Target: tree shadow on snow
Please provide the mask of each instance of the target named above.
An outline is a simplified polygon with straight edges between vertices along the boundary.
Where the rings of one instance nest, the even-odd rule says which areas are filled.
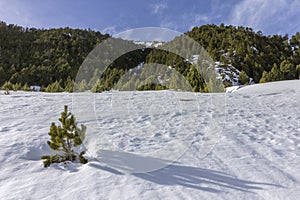
[[[103,166],[96,162],[89,162],[88,165],[95,168],[105,171],[118,175],[123,175],[125,174],[117,170],[107,166]]]
[[[216,193],[222,192],[222,189],[228,188],[245,192],[252,192],[256,190],[264,190],[263,186],[283,187],[283,186],[275,184],[251,181],[239,179],[228,174],[218,171],[194,167],[180,165],[177,163],[156,158],[144,157],[134,154],[122,152],[110,151],[99,151],[99,162],[111,166],[112,168],[94,164],[90,164],[94,167],[116,174],[121,175],[123,170],[126,173],[130,173],[134,176],[160,185],[175,186],[183,186],[189,188],[201,190]],[[156,172],[152,170],[156,168]]]

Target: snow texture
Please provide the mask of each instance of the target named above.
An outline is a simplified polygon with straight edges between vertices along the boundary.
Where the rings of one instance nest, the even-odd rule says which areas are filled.
[[[43,167],[40,156],[53,153],[46,144],[50,123],[56,122],[65,104],[71,108],[75,94],[63,93],[13,92],[9,95],[0,94],[0,199],[300,199],[300,92],[300,80],[246,86],[238,89],[233,93],[226,93],[226,115],[221,136],[208,154],[204,156],[202,148],[209,140],[204,133],[205,128],[210,125],[213,109],[204,106],[211,98],[210,94],[197,94],[187,93],[181,96],[174,91],[156,92],[107,92],[95,95],[94,118],[81,118],[80,111],[76,112],[78,120],[87,124],[87,141],[85,146],[88,150],[89,163],[84,165],[74,163],[53,165],[48,168]],[[175,141],[191,141],[187,149],[175,160],[148,156],[148,152],[156,152]],[[144,173],[135,173],[132,169],[139,168],[138,163],[147,163],[166,167]],[[91,138],[97,135],[96,127],[100,127],[104,142],[98,149],[91,149],[96,146]],[[149,135],[140,134],[139,130],[148,130]],[[197,104],[199,109],[187,109]],[[86,108],[82,106],[82,113],[87,112]],[[102,140],[98,138],[95,143]],[[193,133],[196,137],[190,137]]]

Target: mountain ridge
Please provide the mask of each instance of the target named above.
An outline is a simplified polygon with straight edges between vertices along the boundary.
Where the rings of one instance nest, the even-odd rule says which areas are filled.
[[[83,61],[93,48],[103,41],[111,37],[107,34],[103,34],[97,31],[66,28],[53,29],[43,30],[45,29],[25,28],[3,22],[0,22],[0,85],[5,86],[12,90],[12,84],[27,85],[39,85],[45,89],[52,84],[48,91],[72,91],[77,72]],[[261,31],[255,32],[250,27],[217,25],[212,24],[194,28],[184,34],[201,44],[215,62],[216,71],[222,79],[225,86],[249,84],[250,82],[259,83],[282,80],[299,79],[300,75],[300,33],[298,32],[289,39],[288,35],[280,36],[282,35],[264,36]],[[174,55],[164,52],[160,52],[154,49],[151,45],[145,47],[148,51],[144,53],[137,51],[121,57],[109,66],[111,70],[105,71],[106,81],[102,77],[98,77],[98,85],[96,91],[110,90],[128,70],[135,67],[144,62],[157,63],[173,67],[187,79],[193,87],[194,92],[204,91],[207,83],[202,80],[200,76],[189,73],[193,68],[191,63],[184,62],[186,58],[179,59]],[[152,87],[148,86],[141,89],[164,89],[161,87]],[[82,88],[92,88],[91,83],[87,82]],[[154,43],[154,48],[158,45]],[[194,79],[198,79],[195,83]]]

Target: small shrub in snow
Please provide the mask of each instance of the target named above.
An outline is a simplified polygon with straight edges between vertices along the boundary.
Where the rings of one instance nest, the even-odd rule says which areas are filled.
[[[10,92],[7,88],[4,92],[5,95],[9,95],[10,93]]]
[[[45,161],[43,161],[45,167],[49,166],[53,163],[57,163],[69,161],[74,162],[79,162],[84,164],[89,161],[83,156],[85,152],[77,153],[73,148],[81,145],[85,137],[86,130],[86,126],[82,125],[81,124],[81,128],[78,127],[75,119],[74,115],[68,112],[68,108],[65,104],[64,111],[59,119],[62,125],[57,126],[53,121],[50,128],[49,136],[52,138],[47,143],[50,148],[58,152],[58,154],[54,155],[50,155],[42,156],[41,159]]]
[[[13,84],[12,84],[8,81],[6,81],[1,88],[3,91],[4,89],[4,94],[7,95],[11,94],[10,93],[10,89],[11,91],[12,89]]]

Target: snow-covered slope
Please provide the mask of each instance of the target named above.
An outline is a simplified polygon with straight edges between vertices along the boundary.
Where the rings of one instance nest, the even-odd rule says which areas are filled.
[[[214,70],[216,74],[218,79],[221,79],[224,85],[238,86],[242,84],[239,83],[239,79],[240,71],[235,67],[231,64],[225,64],[221,62],[217,61],[218,62],[214,62]],[[185,60],[193,63],[197,63],[199,56],[200,55],[194,55],[190,58]],[[253,78],[249,78],[249,84],[254,84]]]
[[[172,91],[148,92],[110,92],[93,95],[88,93],[80,94],[83,98],[90,97],[97,104],[81,108],[84,116],[92,106],[95,112],[82,118],[80,111],[75,110],[78,97],[67,93],[53,94],[15,91],[8,95],[0,94],[0,199],[300,199],[300,81],[286,81],[243,87],[234,93],[224,94],[207,94],[177,93]],[[48,138],[48,130],[52,121],[56,122],[65,104],[72,106],[73,99],[73,109],[79,119],[87,125],[87,147],[90,161],[87,165],[71,164],[66,166],[63,164],[55,165],[44,169],[39,156],[51,153],[45,142]],[[204,132],[211,124],[213,113],[222,115],[224,111],[218,111],[209,103],[213,99],[220,99],[226,103],[226,115],[218,119],[224,119],[224,126],[220,136],[208,155],[203,154],[203,149],[211,138]],[[175,155],[177,145],[171,141],[183,142],[188,148],[183,150],[177,160],[165,158],[169,152],[158,158],[155,153],[168,146],[175,145]],[[142,169],[135,163],[147,163],[164,167],[158,170],[135,174],[133,169]],[[98,132],[105,137],[102,147],[95,144],[103,140],[96,137]]]

